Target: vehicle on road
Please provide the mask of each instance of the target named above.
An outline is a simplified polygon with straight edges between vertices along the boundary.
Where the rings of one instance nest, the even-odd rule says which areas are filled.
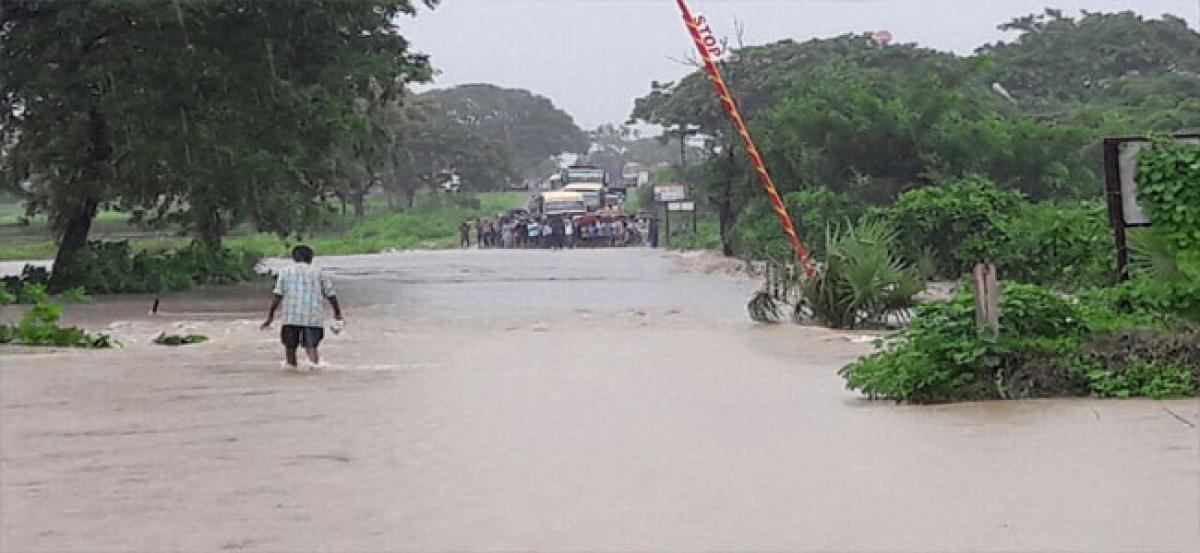
[[[576,183],[562,187],[562,191],[576,193],[581,195],[585,202],[587,210],[592,212],[601,210],[606,204],[605,194],[603,185],[598,183]]]
[[[607,187],[609,184],[608,175],[605,170],[595,166],[583,165],[573,165],[562,171],[562,184],[567,185],[581,183],[597,183]]]
[[[608,176],[606,171],[598,167],[583,165],[575,165],[563,170],[562,175],[563,191],[579,192],[584,195],[589,210],[598,211],[607,205],[606,193],[608,189]]]
[[[587,213],[588,209],[584,196],[580,193],[568,191],[553,191],[542,193],[539,197],[536,211],[545,216],[572,216]]]

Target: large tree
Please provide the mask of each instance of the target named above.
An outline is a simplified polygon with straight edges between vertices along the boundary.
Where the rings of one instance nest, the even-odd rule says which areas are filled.
[[[977,53],[995,60],[993,77],[1023,104],[1040,109],[1052,108],[1057,103],[1088,100],[1107,94],[1106,90],[1128,77],[1140,79],[1160,75],[1179,75],[1195,77],[1200,73],[1200,34],[1190,28],[1184,19],[1169,15],[1159,19],[1147,19],[1133,12],[1109,13],[1088,13],[1078,19],[1066,16],[1059,10],[1047,9],[1044,13],[1017,18],[998,27],[1003,30],[1020,32],[1015,40],[982,46]]]
[[[428,98],[420,97],[405,107],[401,117],[403,130],[396,145],[394,170],[383,181],[384,187],[393,193],[402,195],[411,208],[417,192],[420,188],[433,188],[456,176],[466,189],[478,191],[493,189],[515,177],[512,171],[512,153],[507,145],[480,133],[445,112],[440,105]]]
[[[785,190],[818,187],[844,192],[859,202],[885,202],[905,187],[935,185],[950,178],[975,173],[1040,199],[1096,195],[1100,137],[1154,131],[1185,131],[1200,128],[1200,35],[1177,17],[1148,20],[1131,13],[1087,14],[1076,20],[1050,10],[1001,25],[1003,29],[1021,32],[1014,41],[985,46],[972,56],[962,57],[909,45],[880,46],[864,34],[798,43],[791,41],[733,50],[725,65],[736,99],[747,116],[778,184]],[[637,101],[632,117],[673,129],[696,126],[717,145],[701,173],[700,191],[721,209],[723,230],[729,204],[740,217],[770,216],[769,210],[743,211],[762,199],[729,136],[725,117],[703,71],[696,71],[676,83],[653,84],[650,93]]]
[[[429,91],[421,96],[436,102],[446,116],[495,143],[503,144],[513,152],[514,172],[524,175],[548,158],[563,153],[586,153],[591,143],[587,134],[578,127],[570,115],[556,106],[548,99],[525,90],[503,88],[486,84],[470,84],[447,89]]]
[[[411,53],[395,22],[398,15],[415,13],[411,0],[272,2],[224,0],[210,2],[5,0],[0,29],[0,128],[7,148],[2,165],[8,183],[32,183],[36,194],[32,207],[48,211],[61,235],[54,279],[57,287],[71,285],[77,252],[85,245],[92,220],[101,204],[132,210],[150,223],[177,222],[213,245],[234,222],[249,221],[263,229],[284,233],[302,227],[327,183],[318,177],[337,146],[370,129],[358,104],[374,87],[385,101],[396,98],[408,81],[427,79],[431,73],[426,57]]]

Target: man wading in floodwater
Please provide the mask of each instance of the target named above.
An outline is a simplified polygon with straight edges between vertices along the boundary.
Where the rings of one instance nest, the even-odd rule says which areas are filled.
[[[314,252],[309,246],[299,245],[292,250],[292,257],[295,263],[280,272],[273,293],[268,316],[261,328],[265,330],[269,328],[279,307],[283,307],[283,325],[281,329],[281,340],[285,349],[284,369],[293,370],[297,369],[297,347],[303,346],[313,368],[322,368],[318,348],[323,336],[324,313],[322,299],[327,299],[334,311],[335,321],[333,328],[335,332],[339,331],[343,321],[342,313],[331,281],[323,275],[319,269],[312,266]]]

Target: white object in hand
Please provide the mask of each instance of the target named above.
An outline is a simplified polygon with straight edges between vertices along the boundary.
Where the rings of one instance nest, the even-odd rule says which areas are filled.
[[[335,334],[339,334],[344,329],[345,325],[345,321],[340,319],[332,321],[330,329]]]

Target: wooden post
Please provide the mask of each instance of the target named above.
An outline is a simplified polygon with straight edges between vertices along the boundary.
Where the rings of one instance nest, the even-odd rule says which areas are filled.
[[[1000,326],[999,289],[996,269],[994,264],[983,263],[975,266],[972,280],[975,293],[976,318],[979,329],[994,338],[999,336]]]
[[[664,225],[666,229],[664,239],[664,246],[669,248],[670,244],[671,229],[670,224],[670,206],[669,202],[663,202],[664,214]]]
[[[773,297],[773,291],[771,273],[771,266],[769,262],[768,262],[764,269],[764,290],[767,295]]]
[[[1118,281],[1124,281],[1128,279],[1128,256],[1127,231],[1123,213],[1123,202],[1120,178],[1120,167],[1119,162],[1121,139],[1104,139],[1103,149],[1105,172],[1105,184],[1110,223],[1113,229],[1116,249],[1117,277]]]

